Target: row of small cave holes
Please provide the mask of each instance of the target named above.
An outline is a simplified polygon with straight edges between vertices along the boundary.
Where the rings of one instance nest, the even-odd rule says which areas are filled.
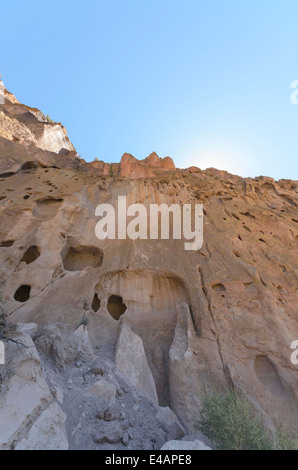
[[[30,264],[34,262],[40,255],[40,251],[38,249],[35,245],[28,248],[20,261],[21,262],[25,262],[26,264]],[[31,286],[26,285],[22,285],[15,291],[14,299],[20,302],[26,302],[30,298]],[[99,300],[96,293],[92,303],[92,307],[95,312],[99,310],[100,306],[100,298]],[[0,244],[0,248],[6,248],[11,247],[14,243],[14,241],[5,241]],[[122,298],[121,301],[122,303]]]
[[[7,178],[14,175],[16,173],[6,173],[8,174],[4,174],[0,175],[0,182],[3,182]],[[54,188],[54,189],[58,190],[59,188],[52,183],[51,182],[50,180],[46,181],[43,181],[43,183]],[[24,200],[27,200],[33,195],[29,193],[24,196],[23,197]],[[68,174],[65,175],[65,177],[71,177],[75,179],[75,181],[78,181],[78,178],[74,178],[75,177]],[[14,191],[13,189],[7,188],[6,187],[5,191],[10,192]],[[5,196],[0,196],[0,201],[1,201],[7,197]],[[31,186],[30,188],[25,188],[25,191],[30,191],[32,190]],[[43,171],[46,173],[50,172],[49,171],[47,168]],[[40,176],[36,178],[39,180],[41,178]],[[48,192],[53,192],[53,189],[52,189]]]
[[[257,218],[248,211],[246,212],[240,212],[241,215],[249,217],[253,219]],[[241,255],[238,250],[233,250],[233,254],[238,258],[240,259]],[[250,228],[245,225],[245,222],[242,222],[243,226],[243,228],[250,232],[252,232]],[[283,272],[287,272],[287,268],[283,265],[279,266],[282,271]],[[240,219],[236,214],[232,213],[231,215],[240,222]],[[259,241],[265,244],[267,244],[266,240],[262,239],[264,238],[259,238]],[[238,237],[239,241],[243,241],[243,239],[241,235],[239,233]],[[261,279],[262,284],[267,288],[267,284]],[[298,223],[298,220],[292,218],[292,221]],[[264,231],[260,230],[260,234],[261,232],[264,236],[265,235]],[[206,216],[207,214],[205,208],[204,211],[204,215]],[[227,217],[223,217],[223,220],[227,221]],[[276,236],[271,232],[270,231],[270,235],[273,235],[275,238]],[[256,261],[253,256],[253,261],[256,262]],[[202,253],[199,253],[204,256],[206,256]],[[290,228],[289,230],[292,232]],[[283,209],[282,212],[284,212]]]
[[[118,321],[123,314],[124,314],[127,309],[126,305],[124,304],[121,296],[115,295],[114,294],[109,297],[107,304],[107,309],[109,313],[113,319]],[[14,299],[18,302],[25,303],[30,299],[31,287],[30,285],[21,285],[16,291],[14,295]],[[99,298],[97,293],[95,293],[93,299],[91,306],[94,312],[98,312],[101,306],[101,301]]]
[[[108,310],[111,315],[117,319],[125,312],[126,308],[125,304],[123,304],[121,297],[115,296],[110,296],[108,303]],[[16,291],[14,297],[15,300],[21,302],[25,302],[30,299],[31,286],[27,285],[21,285]],[[32,246],[27,249],[20,262],[25,262],[26,264],[30,264],[36,260],[40,256],[40,252],[36,246]],[[95,293],[92,304],[92,309],[96,312],[100,309],[100,300]],[[10,247],[13,245],[14,241],[1,242],[0,247]],[[113,309],[112,305],[119,306],[114,308]],[[117,309],[120,312],[118,317]]]

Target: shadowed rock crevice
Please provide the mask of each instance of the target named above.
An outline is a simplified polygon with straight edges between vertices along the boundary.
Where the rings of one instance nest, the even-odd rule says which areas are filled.
[[[96,293],[95,292],[93,299],[92,304],[91,306],[94,312],[97,312],[100,308],[101,304],[101,300],[98,298],[98,294]]]
[[[4,173],[0,175],[0,178],[7,178],[12,176],[16,173],[12,172],[6,172],[8,173]]]
[[[14,295],[14,298],[16,301],[24,303],[25,302],[30,298],[31,287],[27,285],[21,285],[16,291]]]
[[[6,248],[11,247],[14,243],[14,241],[10,240],[12,241],[4,241],[0,243],[0,248],[4,248],[4,247]]]
[[[219,283],[215,283],[217,284],[214,284],[211,286],[213,290],[218,292],[222,292],[226,291],[226,290],[223,284]]]
[[[285,392],[283,384],[276,369],[276,368],[272,362],[266,355],[260,355],[255,357],[254,369],[257,377],[273,395],[278,396],[282,396]]]
[[[26,264],[30,264],[34,262],[40,256],[40,252],[36,245],[29,247],[23,256],[20,262],[25,262]]]
[[[33,161],[26,161],[22,166],[20,171],[24,173],[35,171],[38,167],[38,166],[37,162]]]

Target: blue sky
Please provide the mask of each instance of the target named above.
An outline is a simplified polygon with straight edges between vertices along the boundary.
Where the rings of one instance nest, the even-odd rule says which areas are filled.
[[[280,178],[298,179],[298,106],[291,103],[291,82],[298,79],[298,0],[195,0],[58,0],[0,0],[1,36],[0,69],[5,85],[23,103],[38,108],[66,126],[70,138],[80,155],[88,161],[98,158],[108,162],[118,162],[125,151],[141,159],[155,151],[162,157],[171,156],[177,167],[184,168],[193,165],[203,168],[212,166],[245,176],[265,175]]]

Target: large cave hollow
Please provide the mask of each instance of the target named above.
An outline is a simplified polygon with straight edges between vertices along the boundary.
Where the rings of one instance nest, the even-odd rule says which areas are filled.
[[[33,216],[41,220],[48,220],[54,218],[56,215],[63,202],[63,199],[46,198],[36,202],[36,205],[33,211]]]
[[[106,309],[113,318],[120,321],[114,325],[109,323],[106,328],[110,330],[115,328],[115,335],[124,312],[125,318],[131,326],[133,332],[141,337],[143,342],[147,360],[153,376],[160,406],[170,406],[169,376],[169,351],[174,338],[177,319],[176,302],[185,302],[189,305],[189,296],[183,280],[169,272],[146,270],[130,270],[109,273],[101,277],[101,283],[102,296],[106,298]],[[97,322],[102,321],[99,316]]]
[[[110,314],[115,320],[119,320],[122,314],[123,315],[127,309],[126,305],[123,302],[123,301],[122,297],[115,295],[111,295],[108,300],[107,307],[107,309]]]

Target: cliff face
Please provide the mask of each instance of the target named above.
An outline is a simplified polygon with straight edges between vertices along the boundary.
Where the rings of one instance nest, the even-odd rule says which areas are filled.
[[[176,169],[170,158],[161,159],[154,153],[142,162],[125,153],[120,164],[88,163],[79,159],[62,125],[46,122],[39,111],[19,104],[16,99],[6,94],[6,103],[0,106],[0,281],[9,322],[36,323],[39,328],[60,322],[75,330],[83,317],[88,319],[88,333],[93,351],[108,351],[113,362],[120,334],[126,334],[125,325],[142,341],[146,360],[153,378],[159,407],[170,406],[188,432],[192,432],[199,415],[200,393],[203,384],[222,387],[232,385],[248,396],[256,411],[263,413],[269,427],[279,421],[297,430],[298,383],[296,366],[291,363],[291,343],[298,338],[297,301],[298,182],[289,180],[275,181],[268,177],[243,178],[213,169],[202,171],[195,167],[183,170]],[[140,202],[144,204],[204,203],[204,245],[198,252],[184,251],[184,240],[98,240],[95,235],[95,207],[104,202],[116,206],[118,195],[127,196],[127,204]],[[127,369],[123,362],[126,352],[121,350],[123,375]],[[144,378],[143,392],[149,392]]]
[[[65,128],[60,124],[56,124],[48,119],[37,109],[20,104],[19,101],[0,84],[0,95],[5,99],[5,104],[1,106],[0,123],[1,121],[1,136],[11,141],[19,142],[25,146],[32,144],[41,149],[57,153],[63,150],[74,151],[74,147],[69,140]]]

